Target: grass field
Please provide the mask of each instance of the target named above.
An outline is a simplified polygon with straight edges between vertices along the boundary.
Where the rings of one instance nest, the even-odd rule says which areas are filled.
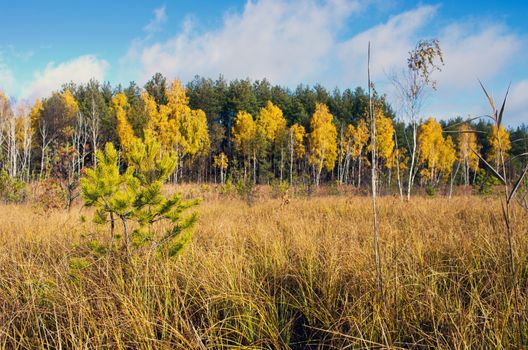
[[[310,198],[293,198],[287,206],[277,199],[258,200],[251,206],[238,199],[209,198],[199,207],[200,217],[192,243],[176,258],[154,257],[150,259],[136,257],[130,266],[117,254],[104,254],[88,247],[93,239],[106,240],[108,231],[80,218],[91,214],[79,207],[66,211],[39,212],[30,205],[0,205],[0,349],[100,349],[221,349],[225,348],[272,349],[408,348],[471,349],[520,348],[528,338],[527,214],[516,207],[512,212],[517,290],[509,267],[508,245],[499,200],[491,197],[415,198],[408,204],[390,196],[379,199],[379,212],[383,278],[383,293],[376,292],[370,200],[365,197],[322,196]]]

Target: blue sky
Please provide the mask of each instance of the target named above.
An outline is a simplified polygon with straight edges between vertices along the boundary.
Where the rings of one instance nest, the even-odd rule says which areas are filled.
[[[18,99],[31,99],[46,95],[67,81],[85,82],[91,78],[126,84],[133,79],[143,84],[154,72],[160,71],[172,79],[177,77],[186,82],[196,74],[215,78],[222,72],[228,79],[249,77],[256,80],[266,77],[273,83],[293,87],[300,83],[320,83],[329,88],[365,86],[367,41],[371,41],[373,50],[373,76],[379,90],[386,92],[396,108],[398,104],[387,77],[402,70],[408,52],[420,38],[439,38],[444,51],[445,67],[437,76],[439,90],[430,95],[424,107],[422,118],[431,115],[440,118],[475,115],[487,112],[487,106],[478,85],[477,78],[482,79],[496,99],[501,99],[510,81],[512,86],[506,117],[512,126],[528,122],[528,27],[525,23],[528,12],[528,1],[431,1],[419,2],[392,0],[315,0],[191,1],[187,0],[157,1],[8,1],[2,0],[0,18],[4,30],[0,31],[0,88]]]

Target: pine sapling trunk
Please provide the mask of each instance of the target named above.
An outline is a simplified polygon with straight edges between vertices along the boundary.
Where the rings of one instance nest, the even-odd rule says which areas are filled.
[[[122,222],[123,226],[125,242],[125,246],[128,263],[129,262],[131,261],[130,240],[129,233],[128,231],[127,222],[125,217],[121,216],[120,218]]]
[[[115,238],[115,220],[114,215],[111,211],[110,213],[110,217],[111,233],[111,247],[113,250]]]

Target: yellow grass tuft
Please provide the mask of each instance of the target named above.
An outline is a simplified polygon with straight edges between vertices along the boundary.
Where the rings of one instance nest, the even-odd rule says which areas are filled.
[[[209,199],[199,209],[201,216],[191,245],[177,258],[137,259],[131,268],[116,255],[95,253],[87,247],[91,240],[106,240],[104,229],[80,220],[81,214],[91,216],[77,207],[69,213],[58,211],[38,213],[30,206],[0,206],[0,348],[87,349],[211,349],[234,348],[296,349],[383,348],[521,348],[516,328],[506,242],[498,200],[463,196],[452,200],[416,198],[408,204],[386,196],[378,201],[384,288],[383,304],[374,297],[376,282],[373,251],[370,198],[320,197],[310,199],[294,198],[285,206],[280,199],[259,200],[251,206],[237,199]],[[522,318],[527,325],[527,243],[528,221],[525,212],[514,210],[512,216],[516,242]]]

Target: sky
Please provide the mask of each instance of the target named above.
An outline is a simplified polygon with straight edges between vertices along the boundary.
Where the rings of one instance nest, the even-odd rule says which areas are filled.
[[[92,79],[126,85],[133,80],[143,85],[155,72],[161,72],[170,79],[178,78],[186,82],[199,75],[216,79],[221,73],[228,79],[245,78],[258,79],[267,78],[271,83],[293,88],[299,84],[321,84],[331,90],[367,86],[367,45],[370,40],[372,48],[372,77],[378,91],[386,94],[397,111],[399,104],[389,78],[403,70],[409,52],[420,39],[439,39],[445,63],[441,72],[435,73],[438,89],[428,94],[421,117],[433,116],[440,119],[482,115],[490,111],[478,82],[479,78],[499,104],[511,82],[510,91],[504,119],[511,126],[528,124],[528,1],[425,1],[419,2],[400,0],[226,0],[206,1],[202,0],[74,1],[14,1],[0,0],[0,88],[19,100],[31,100],[46,96],[68,81],[82,83]]]

